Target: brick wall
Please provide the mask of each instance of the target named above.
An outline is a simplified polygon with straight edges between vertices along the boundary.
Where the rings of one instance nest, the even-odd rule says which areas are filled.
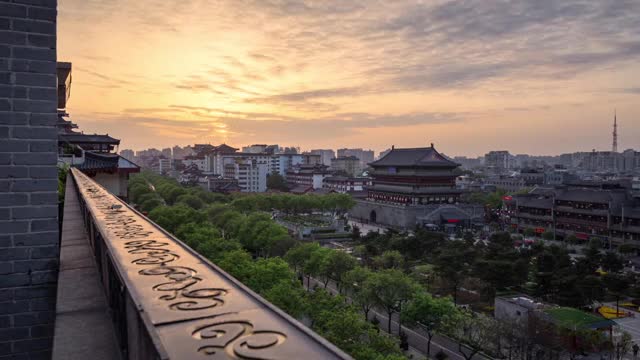
[[[56,127],[56,0],[0,0],[0,359],[49,359],[52,343],[58,261],[57,185],[56,154],[57,144]]]

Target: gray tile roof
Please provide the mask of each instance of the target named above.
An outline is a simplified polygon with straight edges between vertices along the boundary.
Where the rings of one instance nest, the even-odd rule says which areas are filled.
[[[424,148],[393,149],[382,158],[369,164],[374,167],[391,166],[404,166],[409,167],[413,166],[428,167],[444,167],[451,168],[458,167],[460,164],[455,163],[436,151],[434,147],[428,147]]]
[[[59,141],[66,142],[74,144],[91,143],[102,143],[118,145],[121,140],[113,138],[108,135],[101,135],[97,134],[89,135],[91,134],[71,133],[67,133],[65,134],[59,134],[58,137]]]

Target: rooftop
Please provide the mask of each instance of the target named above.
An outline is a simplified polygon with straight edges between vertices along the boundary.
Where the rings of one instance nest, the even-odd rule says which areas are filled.
[[[73,144],[107,144],[118,145],[121,140],[113,138],[108,135],[93,134],[75,133],[65,133],[58,135],[59,141],[67,142]]]
[[[409,167],[437,167],[454,168],[460,165],[450,160],[436,150],[432,145],[431,147],[419,148],[392,149],[384,156],[380,159],[369,164],[374,167],[392,166]]]

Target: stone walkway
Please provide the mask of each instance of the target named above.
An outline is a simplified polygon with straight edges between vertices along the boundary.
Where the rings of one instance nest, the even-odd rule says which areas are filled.
[[[121,359],[111,318],[104,293],[101,287],[96,265],[84,226],[77,194],[73,184],[72,176],[68,176],[67,180],[62,231],[55,324],[54,343],[52,360],[74,360],[87,359],[96,360]]]

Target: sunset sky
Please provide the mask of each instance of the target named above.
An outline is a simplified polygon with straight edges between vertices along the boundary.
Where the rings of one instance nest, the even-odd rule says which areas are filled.
[[[394,144],[399,147],[425,146],[431,142],[448,155],[479,156],[490,150],[505,149],[515,153],[548,154],[610,148],[614,108],[618,113],[620,149],[640,148],[640,0],[595,1],[539,0],[506,2],[483,0],[461,2],[365,0],[308,1],[296,0],[59,0],[58,35],[58,59],[73,62],[73,82],[68,112],[85,133],[107,133],[122,140],[120,148],[145,149],[206,142],[239,145],[266,143],[313,148],[364,147],[380,151]]]

